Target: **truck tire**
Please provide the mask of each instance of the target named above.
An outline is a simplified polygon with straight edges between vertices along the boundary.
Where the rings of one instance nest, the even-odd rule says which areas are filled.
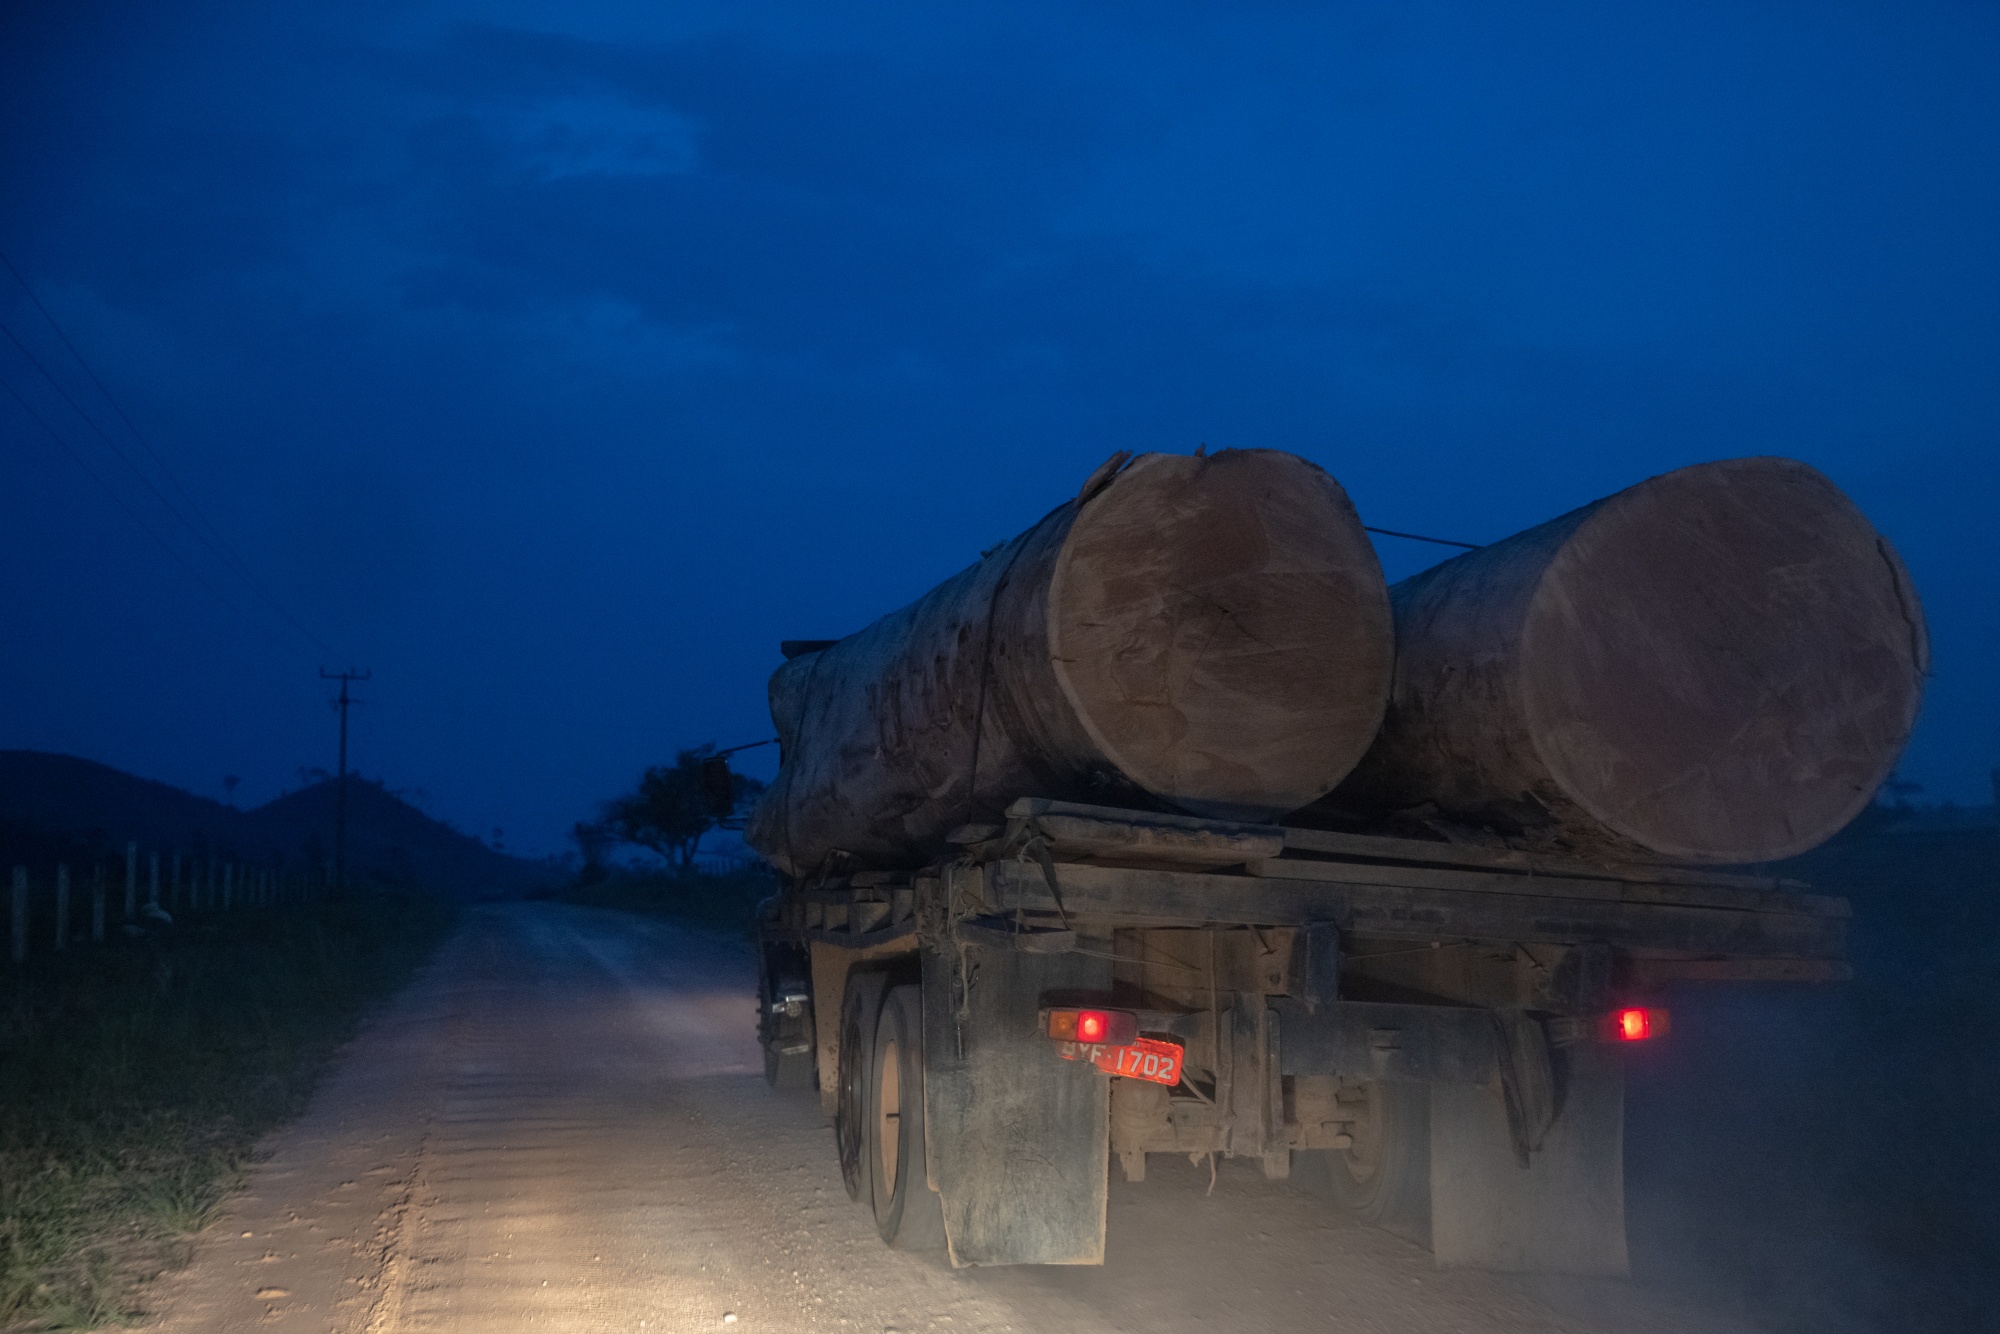
[[[1429,1089],[1423,1084],[1367,1080],[1342,1091],[1341,1101],[1356,1112],[1352,1126],[1353,1146],[1347,1149],[1300,1151],[1298,1173],[1308,1187],[1357,1219],[1427,1244],[1429,1225]]]
[[[921,986],[903,985],[889,990],[882,1000],[872,1055],[872,1076],[869,1081],[868,1156],[870,1189],[878,1232],[894,1248],[919,1252],[943,1251],[945,1241],[941,1200],[928,1186],[925,1140]]]
[[[856,971],[848,975],[842,1000],[838,1044],[838,1063],[835,1126],[837,1147],[844,1185],[850,1200],[867,1199],[867,1129],[869,1109],[868,1086],[873,1064],[874,1039],[887,976],[879,971]]]

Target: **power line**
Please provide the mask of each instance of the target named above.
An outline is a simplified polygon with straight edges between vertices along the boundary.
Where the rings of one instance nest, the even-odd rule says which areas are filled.
[[[78,417],[104,441],[115,457],[133,473],[169,514],[253,593],[259,595],[294,629],[314,645],[329,653],[334,651],[295,618],[280,601],[250,575],[238,559],[220,543],[219,535],[213,538],[184,514],[157,484],[68,392],[47,367],[8,325],[0,321],[0,333],[6,336]],[[45,431],[53,429],[36,414]],[[11,391],[19,402],[21,397],[17,391]],[[171,473],[161,467],[172,483]],[[99,484],[109,486],[100,476]],[[71,448],[72,457],[81,457]]]
[[[192,512],[220,540],[220,533],[181,484],[172,470],[149,442],[78,349],[20,270],[4,252],[0,250],[0,265],[4,265],[101,396]]]
[[[0,259],[77,364],[186,507],[195,522],[176,512],[176,516],[252,591],[257,594],[318,648],[335,657],[334,650],[291,612],[290,608],[257,577],[180,481],[175,472],[135,424],[9,257],[0,251]],[[160,494],[141,470],[122,454],[97,422],[64,395],[66,399],[156,493]],[[54,386],[54,378],[30,352],[26,353]],[[172,511],[173,505],[161,494],[160,498]]]
[[[0,250],[0,260],[101,395],[182,502],[178,505],[162,491],[159,485],[63,387],[59,380],[10,327],[0,321],[0,328],[71,409],[105,442],[115,456],[131,470],[169,513],[221,562],[244,586],[315,647],[332,658],[340,655],[290,611],[289,607],[257,577],[195,501],[105,385],[11,259]]]
[[[1447,539],[1442,539],[1382,528],[1364,525],[1364,530],[1369,532],[1423,542],[1471,550],[1481,549],[1480,544],[1473,544]]]
[[[99,473],[68,440],[52,427],[7,380],[0,378],[0,386],[22,409],[133,521],[194,577],[204,588],[281,650],[295,653],[298,646],[286,644],[270,631],[269,627],[251,615],[214,584],[170,542]]]

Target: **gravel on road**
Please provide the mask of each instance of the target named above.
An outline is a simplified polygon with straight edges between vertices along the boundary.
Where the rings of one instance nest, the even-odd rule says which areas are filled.
[[[866,1209],[848,1202],[815,1095],[767,1089],[755,1040],[754,962],[743,944],[620,913],[540,902],[476,908],[415,984],[353,1043],[303,1119],[274,1136],[247,1186],[200,1239],[193,1264],[153,1285],[151,1329],[164,1334],[515,1334],[527,1331],[825,1331],[973,1334],[1323,1330],[1357,1334],[1736,1334],[1745,1327],[1625,1283],[1536,1279],[1437,1269],[1420,1247],[1336,1216],[1323,1202],[1238,1163],[1223,1162],[1212,1187],[1207,1169],[1155,1156],[1145,1183],[1113,1182],[1104,1266],[957,1270],[882,1246]]]

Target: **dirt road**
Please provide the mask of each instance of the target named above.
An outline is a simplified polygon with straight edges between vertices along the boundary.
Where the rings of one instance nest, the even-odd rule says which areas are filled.
[[[152,1329],[180,1334],[585,1331],[801,1330],[1007,1332],[1335,1330],[1390,1334],[1669,1334],[1742,1329],[1619,1284],[1516,1279],[1434,1269],[1427,1253],[1389,1235],[1345,1222],[1306,1194],[1225,1162],[1211,1194],[1206,1171],[1157,1159],[1145,1184],[1112,1183],[1108,1261],[1103,1267],[954,1270],[882,1247],[866,1210],[847,1201],[815,1097],[766,1089],[754,1037],[753,964],[744,948],[622,915],[546,903],[476,909],[420,980],[353,1045],[305,1118],[272,1139],[270,1158],[201,1241],[193,1266],[154,1285]]]

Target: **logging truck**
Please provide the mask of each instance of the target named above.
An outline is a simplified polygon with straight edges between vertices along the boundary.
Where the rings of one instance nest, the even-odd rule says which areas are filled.
[[[760,914],[759,1032],[772,1085],[818,1092],[849,1194],[871,1210],[884,1242],[970,1265],[1102,1262],[1109,1171],[1143,1182],[1150,1153],[1240,1158],[1430,1248],[1440,1265],[1583,1274],[1624,1274],[1623,1054],[1668,1031],[1663,989],[1683,982],[1844,980],[1848,905],[1791,880],[1724,867],[1785,857],[1825,839],[1872,798],[1912,725],[1928,653],[1913,591],[1890,548],[1825,478],[1789,460],[1738,460],[1670,473],[1388,588],[1346,494],[1313,464],[1268,450],[1115,459],[1042,521],[913,604],[840,641],[789,641],[769,694],[784,752],[747,835],[783,880]]]

